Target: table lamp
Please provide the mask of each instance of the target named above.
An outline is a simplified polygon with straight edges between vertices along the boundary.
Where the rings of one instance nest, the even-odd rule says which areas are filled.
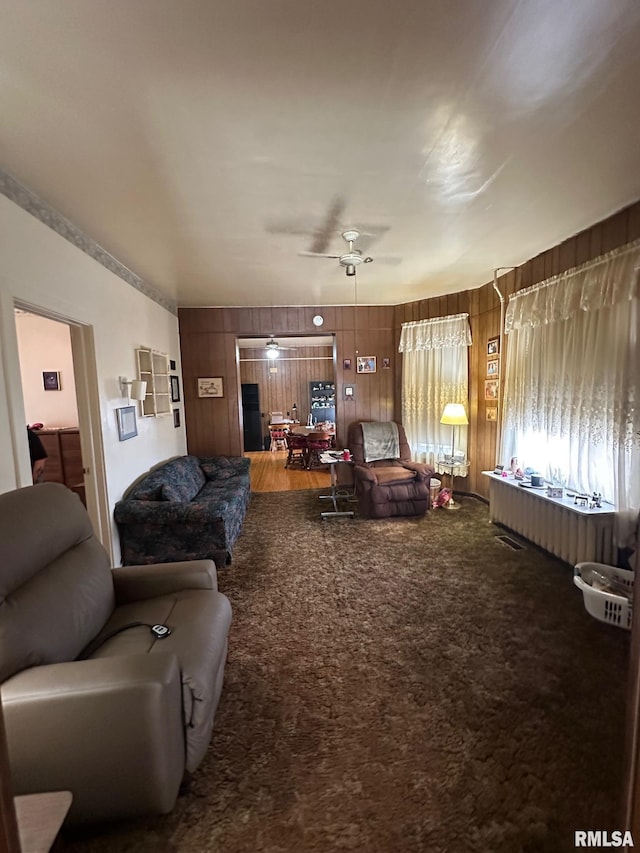
[[[452,425],[451,482],[451,496],[448,505],[449,508],[458,508],[453,499],[453,490],[455,457],[455,430],[457,425],[467,425],[469,423],[464,405],[460,403],[447,403],[444,408],[440,422],[446,425]]]

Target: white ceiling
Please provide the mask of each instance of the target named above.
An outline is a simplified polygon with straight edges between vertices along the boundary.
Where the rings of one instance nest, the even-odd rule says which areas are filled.
[[[0,166],[60,212],[151,285],[182,306],[350,304],[355,298],[354,283],[337,261],[298,255],[313,249],[336,255],[346,250],[340,231],[351,226],[372,234],[362,248],[376,260],[357,269],[358,303],[394,304],[479,286],[490,280],[494,267],[517,265],[640,197],[640,4],[635,0],[366,0],[307,2],[288,0],[4,0],[0,28]]]

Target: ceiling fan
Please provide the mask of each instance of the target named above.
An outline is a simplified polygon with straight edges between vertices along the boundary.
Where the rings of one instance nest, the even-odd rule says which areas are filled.
[[[354,246],[354,244],[360,236],[360,232],[354,229],[350,229],[342,232],[342,237],[348,245],[348,251],[340,255],[333,255],[315,251],[299,252],[299,256],[318,257],[333,259],[337,259],[342,267],[344,267],[347,276],[356,276],[356,267],[363,263],[370,263],[374,261],[374,258],[370,256],[364,256],[362,251]],[[384,258],[382,262],[391,263],[400,263],[400,258]]]
[[[274,335],[272,334],[269,340],[265,344],[265,349],[267,358],[271,359],[275,359],[279,357],[279,353],[284,350],[294,349],[294,347],[284,346],[279,343],[274,339]]]

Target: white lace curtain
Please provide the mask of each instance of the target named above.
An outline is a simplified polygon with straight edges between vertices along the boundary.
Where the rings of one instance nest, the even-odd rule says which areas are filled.
[[[439,423],[446,403],[463,403],[468,412],[468,348],[471,344],[471,333],[467,313],[447,317],[402,324],[399,350],[403,355],[402,394],[402,419],[414,459],[431,463],[444,453],[451,453],[453,428]],[[467,426],[456,426],[455,454],[467,452]]]
[[[640,508],[640,354],[638,346],[638,313],[640,241],[597,260],[515,294],[509,301],[505,317],[505,331],[508,335],[503,411],[502,462],[517,456],[521,465],[533,467],[554,482],[587,493],[598,492],[621,509]]]

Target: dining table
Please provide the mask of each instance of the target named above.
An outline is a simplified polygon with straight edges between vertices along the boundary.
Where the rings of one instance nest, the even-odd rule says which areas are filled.
[[[326,433],[332,436],[335,436],[335,425],[330,428],[321,428],[317,426],[293,425],[295,426],[289,427],[289,431],[294,434],[305,436],[308,436],[313,433]]]

